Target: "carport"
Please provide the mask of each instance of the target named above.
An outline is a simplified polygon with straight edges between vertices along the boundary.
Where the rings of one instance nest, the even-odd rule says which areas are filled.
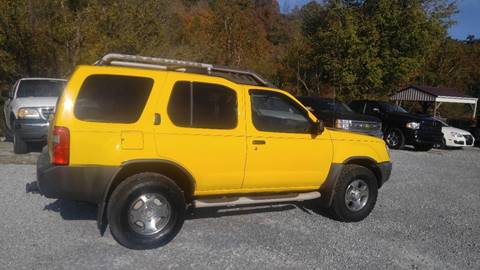
[[[419,102],[422,107],[425,113],[431,105],[434,104],[433,112],[433,116],[435,117],[440,106],[444,103],[450,103],[469,104],[473,111],[473,119],[476,115],[478,98],[471,97],[462,93],[455,89],[439,87],[423,86],[412,85],[402,89],[391,95],[390,99],[395,100],[398,105],[403,101],[410,101]]]

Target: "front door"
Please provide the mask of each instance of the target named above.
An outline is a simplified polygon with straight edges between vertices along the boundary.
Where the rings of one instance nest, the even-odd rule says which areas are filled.
[[[243,189],[274,191],[290,190],[294,189],[303,190],[318,188],[326,179],[332,160],[332,146],[330,138],[326,130],[321,134],[313,136],[310,132],[311,121],[306,110],[290,97],[280,92],[265,90],[250,90],[247,94],[246,108],[247,112],[247,136],[247,162]]]

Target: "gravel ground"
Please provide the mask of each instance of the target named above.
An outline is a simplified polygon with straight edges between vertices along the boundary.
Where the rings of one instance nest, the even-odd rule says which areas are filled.
[[[480,149],[450,150],[432,150],[423,154],[407,150],[391,152],[394,169],[391,179],[380,191],[376,207],[370,216],[362,222],[350,224],[337,222],[312,210],[312,204],[288,204],[265,207],[251,207],[198,211],[190,216],[178,236],[168,245],[159,249],[147,251],[133,251],[119,246],[108,232],[102,237],[96,226],[96,207],[85,203],[47,199],[37,194],[25,194],[25,183],[35,180],[35,168],[32,164],[37,154],[33,154],[11,157],[11,145],[0,142],[0,204],[3,208],[0,220],[0,268],[5,269],[315,269],[480,269],[480,169],[479,165]]]

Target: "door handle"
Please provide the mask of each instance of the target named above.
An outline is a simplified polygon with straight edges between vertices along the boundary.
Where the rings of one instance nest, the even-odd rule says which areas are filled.
[[[257,145],[265,145],[266,143],[266,141],[264,140],[254,140],[253,139],[252,144]]]
[[[160,125],[161,121],[161,117],[159,113],[155,113],[154,116],[154,125]]]

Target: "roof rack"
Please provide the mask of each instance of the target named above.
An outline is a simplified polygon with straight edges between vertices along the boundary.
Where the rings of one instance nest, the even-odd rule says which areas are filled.
[[[208,75],[221,77],[237,83],[253,85],[257,86],[276,87],[255,73],[244,70],[235,69],[227,67],[217,66],[210,64],[196,62],[162,58],[149,57],[134,55],[111,53],[106,55],[93,64],[102,66],[103,65],[133,67],[153,69],[168,70],[191,73],[199,73]]]

